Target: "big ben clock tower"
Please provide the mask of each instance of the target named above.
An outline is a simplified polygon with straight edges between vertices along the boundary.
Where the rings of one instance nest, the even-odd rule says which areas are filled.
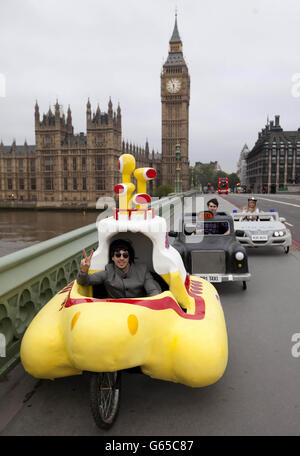
[[[172,36],[169,42],[169,52],[168,57],[162,68],[161,79],[162,124],[162,183],[175,186],[176,176],[176,169],[178,162],[176,164],[176,145],[180,144],[180,173],[183,191],[187,191],[190,187],[189,182],[189,155],[188,151],[189,135],[189,111],[190,89],[190,78],[187,66],[184,59],[182,51],[182,42],[179,35],[177,23],[177,13],[175,19],[175,24]]]

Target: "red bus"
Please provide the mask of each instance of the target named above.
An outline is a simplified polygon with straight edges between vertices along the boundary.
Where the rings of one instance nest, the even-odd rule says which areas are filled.
[[[229,190],[228,185],[228,178],[226,177],[222,177],[218,179],[218,193],[221,194],[228,194]]]

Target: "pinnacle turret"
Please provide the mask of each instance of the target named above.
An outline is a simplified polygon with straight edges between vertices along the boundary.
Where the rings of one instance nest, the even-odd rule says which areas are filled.
[[[72,123],[72,117],[71,112],[70,105],[68,105],[67,117],[67,121],[68,123]]]
[[[112,103],[111,98],[109,98],[108,109],[108,116],[111,117],[112,117],[113,114],[112,105],[113,107]]]
[[[87,123],[91,121],[91,105],[89,97],[88,99],[88,103],[87,101],[86,109]]]
[[[37,100],[36,99],[35,110],[35,126],[37,127],[39,126],[40,118],[39,108]]]
[[[70,106],[71,105],[68,105],[67,118],[67,127],[68,133],[73,134],[72,117]]]

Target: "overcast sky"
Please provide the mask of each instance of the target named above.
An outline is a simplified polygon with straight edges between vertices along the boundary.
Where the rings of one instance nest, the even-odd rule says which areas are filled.
[[[17,144],[23,144],[26,137],[28,144],[34,144],[34,103],[38,100],[41,115],[54,105],[57,98],[66,112],[70,103],[75,133],[86,130],[86,104],[89,96],[94,111],[99,103],[102,111],[106,111],[110,95],[115,110],[119,101],[122,112],[122,139],[143,146],[147,137],[151,148],[161,152],[161,121],[160,72],[168,54],[168,48],[174,25],[176,5],[178,10],[178,28],[183,44],[184,57],[188,65],[191,82],[189,146],[190,162],[217,160],[226,172],[235,171],[240,152],[246,142],[250,150],[256,141],[258,132],[265,126],[267,115],[272,120],[276,114],[280,115],[281,126],[286,130],[300,129],[300,99],[296,91],[292,92],[292,76],[300,73],[299,45],[300,41],[300,1],[291,0],[119,0],[0,0],[0,74],[5,75],[6,97],[0,97],[0,136],[5,144],[11,144],[15,137]]]

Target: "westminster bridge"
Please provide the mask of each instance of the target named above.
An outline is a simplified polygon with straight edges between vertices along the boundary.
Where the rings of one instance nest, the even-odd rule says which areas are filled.
[[[8,342],[6,358],[0,357],[2,377],[0,384],[0,435],[69,435],[104,436],[117,442],[117,437],[128,436],[274,435],[300,435],[300,408],[298,383],[300,364],[300,308],[299,304],[300,288],[300,240],[299,236],[300,216],[300,196],[286,197],[262,195],[260,203],[263,210],[274,208],[286,219],[292,231],[294,242],[287,256],[280,250],[254,249],[248,251],[248,259],[251,276],[247,290],[242,290],[240,282],[215,284],[220,296],[227,326],[229,345],[229,361],[224,376],[215,384],[205,388],[190,388],[183,385],[153,379],[147,376],[133,373],[124,374],[123,381],[120,414],[113,428],[106,432],[96,427],[90,412],[88,384],[85,376],[68,377],[55,380],[37,380],[26,373],[18,361],[19,346],[22,335],[31,318],[57,291],[76,277],[83,245],[89,249],[97,247],[97,232],[93,224],[26,249],[26,256],[20,251],[0,259],[1,288],[0,311],[1,333],[5,333]],[[246,196],[231,196],[219,198],[220,209],[229,212],[244,205]]]

